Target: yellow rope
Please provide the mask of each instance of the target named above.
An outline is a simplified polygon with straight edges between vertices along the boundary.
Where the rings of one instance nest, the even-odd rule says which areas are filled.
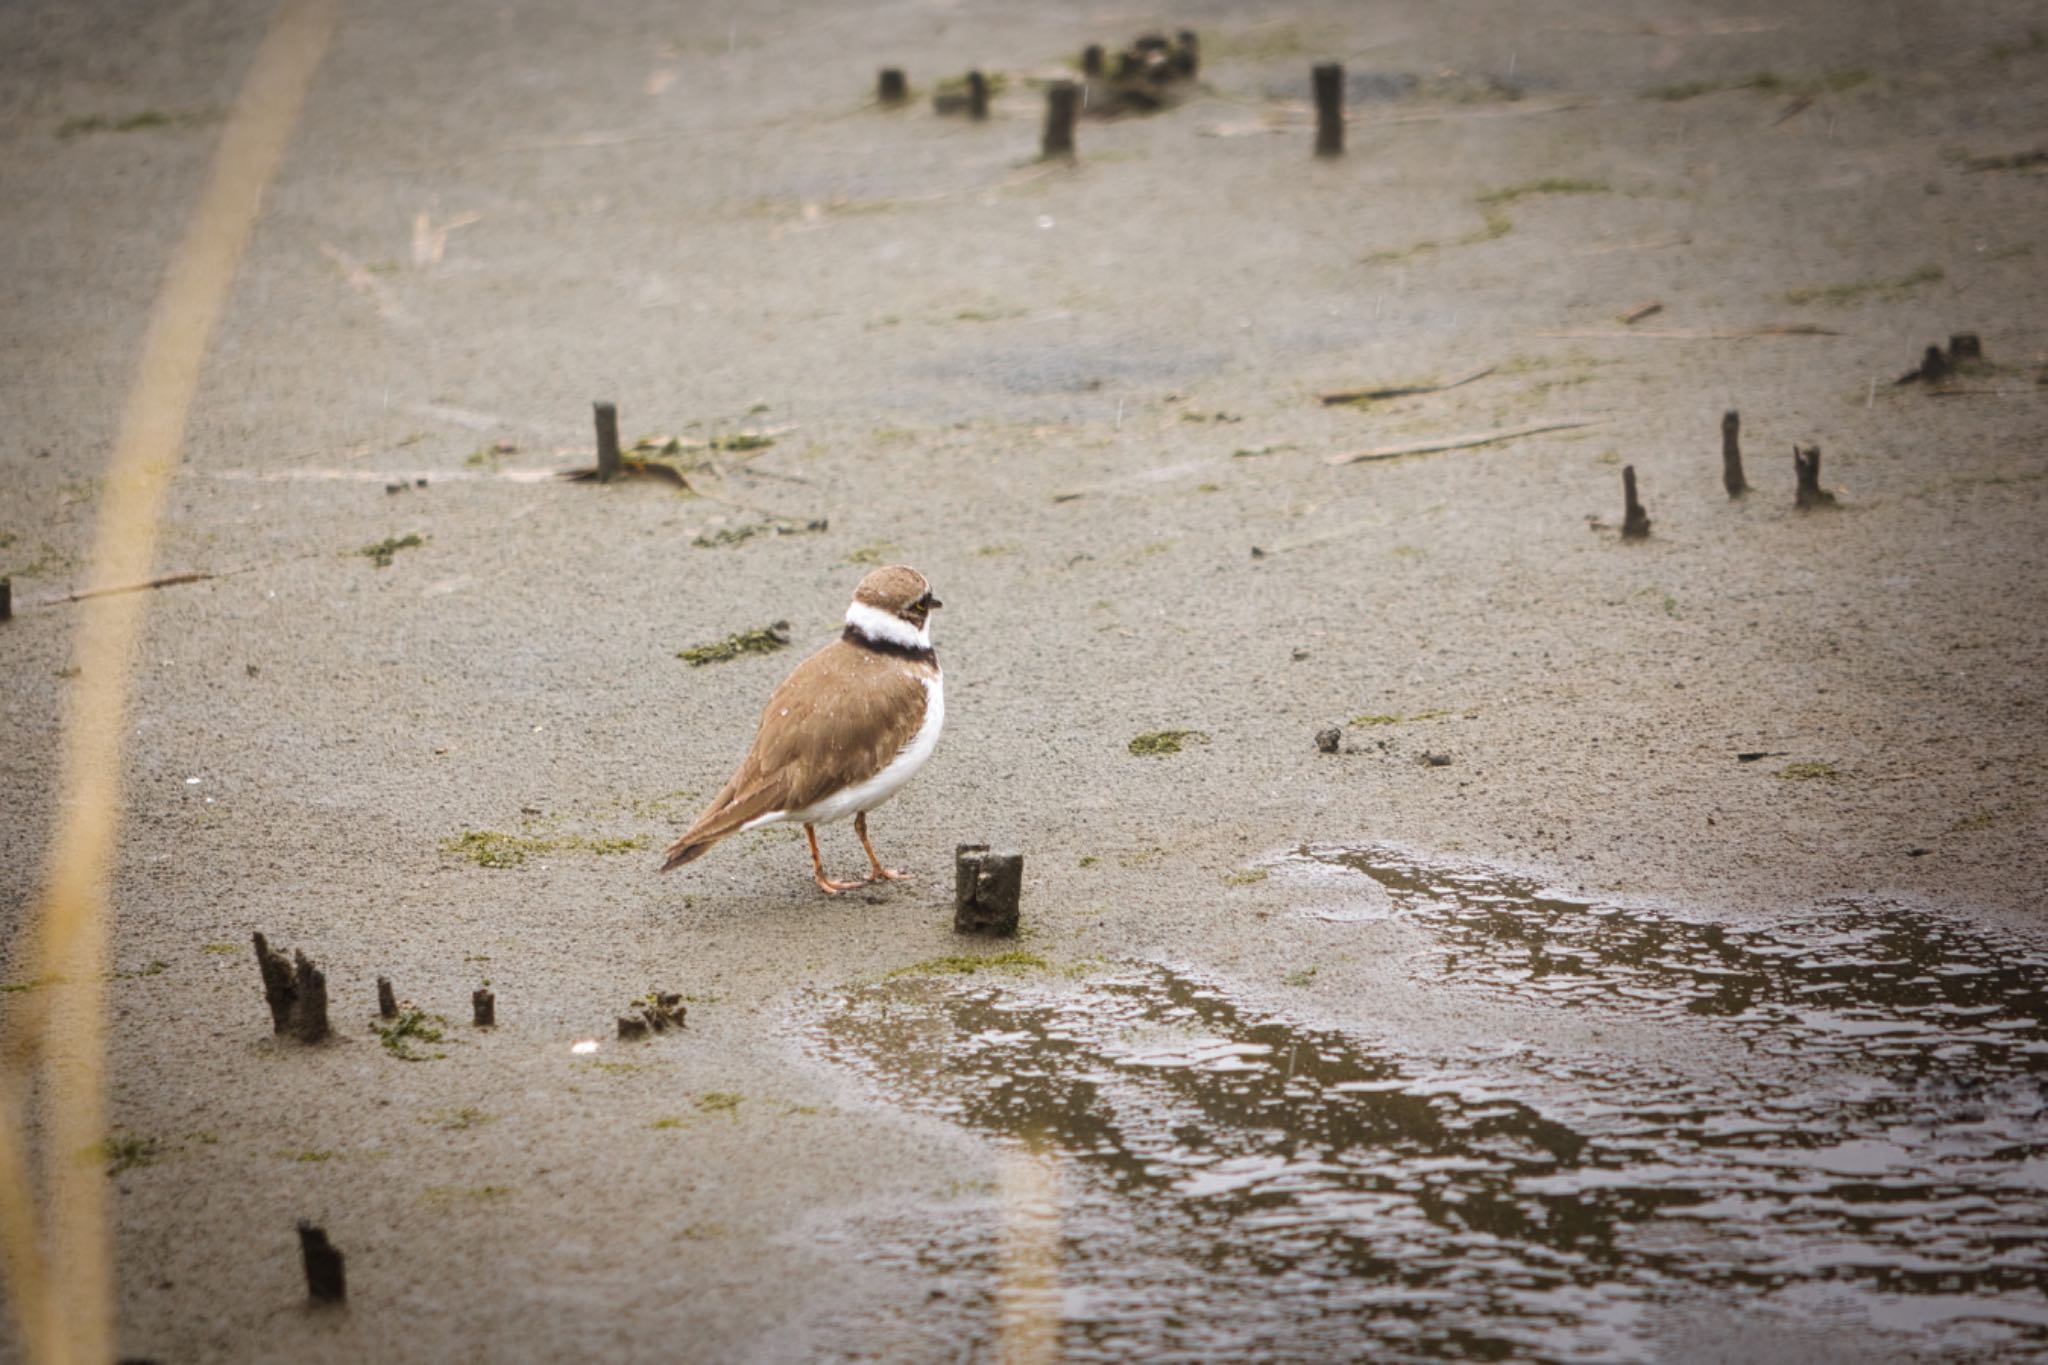
[[[131,666],[148,598],[123,594],[92,599],[82,607],[75,656],[78,672],[66,698],[55,831],[37,929],[36,1006],[20,1012],[0,1056],[0,1256],[30,1359],[60,1365],[101,1365],[113,1357],[113,1275],[107,1189],[98,1154],[107,1132],[105,989],[108,952],[108,871],[118,838]],[[96,589],[145,578],[154,558],[164,494],[177,463],[205,355],[269,182],[297,123],[306,93],[335,24],[339,0],[285,0],[261,46],[221,135],[211,174],[157,299],[112,454],[88,581]],[[33,1203],[20,1101],[28,1070],[42,1061],[49,1103],[42,1165],[49,1194],[47,1257]]]

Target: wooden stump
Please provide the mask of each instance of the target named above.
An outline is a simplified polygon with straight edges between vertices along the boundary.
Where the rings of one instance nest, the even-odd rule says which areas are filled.
[[[487,1028],[495,1026],[495,996],[488,988],[480,988],[472,994],[473,1022],[476,1027]]]
[[[291,1036],[308,1045],[324,1041],[331,1033],[327,1015],[327,993],[324,975],[301,951],[295,951],[292,958],[270,948],[262,932],[253,933],[254,945],[276,1034]]]
[[[1642,539],[1648,537],[1650,530],[1650,520],[1638,499],[1635,473],[1632,465],[1627,465],[1622,470],[1625,499],[1625,515],[1621,533],[1622,539]]]
[[[970,118],[978,121],[988,119],[988,87],[986,78],[978,69],[968,72],[967,80],[968,98],[967,111]]]
[[[1075,154],[1074,133],[1075,118],[1078,111],[1081,87],[1072,81],[1058,81],[1048,88],[1047,116],[1042,139],[1042,157],[1048,159],[1056,157],[1074,158]]]
[[[297,1224],[309,1297],[318,1304],[337,1304],[346,1300],[345,1257],[330,1243],[324,1230],[303,1219]]]
[[[1748,491],[1742,466],[1739,439],[1740,417],[1736,410],[1726,410],[1722,422],[1723,452],[1724,467],[1723,476],[1724,486],[1730,498],[1738,498]]]
[[[1194,31],[1185,29],[1178,32],[1178,41],[1172,53],[1172,61],[1176,71],[1182,77],[1192,79],[1199,72],[1199,57],[1198,38]]]
[[[1101,78],[1104,70],[1104,51],[1100,44],[1090,44],[1082,53],[1082,69],[1084,76],[1092,79]]]
[[[600,401],[593,404],[597,446],[596,478],[600,481],[609,481],[619,476],[621,465],[621,455],[618,434],[616,405],[612,402]]]
[[[908,99],[908,86],[905,74],[900,68],[884,68],[879,72],[877,86],[877,97],[880,103],[886,106],[900,105]]]
[[[1001,936],[1015,936],[1019,926],[1023,855],[1019,854],[992,854],[986,845],[965,844],[956,849],[956,932]]]
[[[1817,444],[1794,444],[1794,458],[1797,483],[1795,506],[1803,511],[1836,506],[1836,494],[1823,488],[1819,484],[1820,450]]]
[[[1312,74],[1317,117],[1317,134],[1314,154],[1320,157],[1333,157],[1341,155],[1344,149],[1344,127],[1343,102],[1344,68],[1340,63],[1325,63],[1314,66]]]
[[[1948,359],[1952,366],[1981,362],[1983,358],[1983,352],[1979,335],[1972,333],[1951,334],[1949,346]]]
[[[394,990],[390,978],[380,976],[377,980],[378,1004],[378,1012],[381,1017],[387,1019],[395,1019],[399,1012]]]
[[[11,577],[0,577],[0,621],[10,620],[12,615]]]

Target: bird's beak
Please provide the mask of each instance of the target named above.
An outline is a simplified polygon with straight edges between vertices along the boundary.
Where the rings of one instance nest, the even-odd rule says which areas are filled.
[[[931,593],[927,592],[922,598],[919,605],[927,611],[942,607],[943,603],[934,597]]]

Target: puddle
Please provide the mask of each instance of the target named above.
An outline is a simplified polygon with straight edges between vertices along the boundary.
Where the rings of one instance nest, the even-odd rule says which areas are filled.
[[[807,1028],[816,1052],[867,1077],[883,1096],[1014,1147],[1050,1152],[1058,1172],[1057,1313],[1065,1358],[1644,1359],[1670,1312],[1726,1311],[1815,1328],[1852,1327],[1919,1354],[2048,1348],[2048,954],[1915,909],[1843,903],[1765,927],[1723,926],[1575,901],[1484,872],[1423,865],[1387,853],[1310,848],[1295,856],[1305,873],[1357,876],[1436,939],[1409,970],[1450,987],[1651,1021],[1675,1036],[1709,1030],[1742,1065],[1610,1059],[1482,1038],[1455,1056],[1397,1039],[1299,1025],[1189,971],[1139,963],[1081,982],[897,979],[831,997]],[[1003,1207],[985,1193],[948,1208],[866,1220],[845,1232],[865,1258],[918,1276],[931,1298],[911,1319],[871,1325],[900,1350],[949,1356],[991,1348],[1002,1276]]]

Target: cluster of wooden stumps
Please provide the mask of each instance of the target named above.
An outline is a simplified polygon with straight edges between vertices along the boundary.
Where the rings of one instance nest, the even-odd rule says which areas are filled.
[[[1200,70],[1200,45],[1196,32],[1182,29],[1171,40],[1162,34],[1145,34],[1112,55],[1101,44],[1089,44],[1081,55],[1081,80],[1056,80],[1046,86],[1046,115],[1041,138],[1041,157],[1047,159],[1071,159],[1076,155],[1075,124],[1083,114],[1101,119],[1155,111],[1171,106],[1191,87]],[[1314,65],[1311,72],[1316,112],[1315,156],[1338,157],[1344,148],[1344,68],[1339,62]],[[984,72],[972,70],[959,82],[946,85],[933,94],[934,109],[941,114],[964,114],[975,121],[988,118],[990,87]],[[911,102],[911,89],[903,68],[889,66],[878,71],[876,103],[885,108],[902,108]]]
[[[288,955],[270,946],[262,932],[255,932],[253,940],[266,999],[272,1015],[275,1034],[307,1044],[319,1044],[333,1035],[328,1015],[329,1001],[325,974],[299,949]],[[472,1018],[476,1028],[496,1027],[494,993],[487,986],[472,992]],[[402,1011],[390,978],[378,977],[376,983],[379,1017],[396,1019]]]
[[[259,930],[251,935],[275,1034],[308,1045],[322,1044],[332,1036],[326,974],[297,948],[289,955],[271,946]],[[302,1219],[297,1226],[309,1299],[317,1304],[339,1304],[346,1300],[345,1256],[332,1244],[323,1228]],[[472,993],[473,1023],[480,1028],[495,1027],[495,995],[487,986]],[[378,1013],[384,1019],[396,1019],[402,1010],[390,978],[376,978]]]
[[[1794,505],[1803,511],[1837,506],[1836,494],[1820,485],[1820,447],[1813,443],[1794,443],[1793,452],[1795,479]],[[1740,412],[1730,408],[1722,417],[1722,482],[1729,499],[1739,499],[1751,491],[1744,472],[1740,441]],[[1643,539],[1649,535],[1650,520],[1638,496],[1634,467],[1630,465],[1623,467],[1624,519],[1620,532],[1623,539]]]
[[[655,992],[637,1002],[627,1013],[617,1018],[617,1037],[622,1040],[635,1040],[684,1027],[687,1011],[680,994]]]
[[[1936,344],[1926,346],[1920,365],[1895,380],[1896,385],[1919,383],[1935,386],[1946,384],[1960,372],[1981,364],[1984,358],[1980,337],[1973,333],[1951,334],[1947,350]]]

